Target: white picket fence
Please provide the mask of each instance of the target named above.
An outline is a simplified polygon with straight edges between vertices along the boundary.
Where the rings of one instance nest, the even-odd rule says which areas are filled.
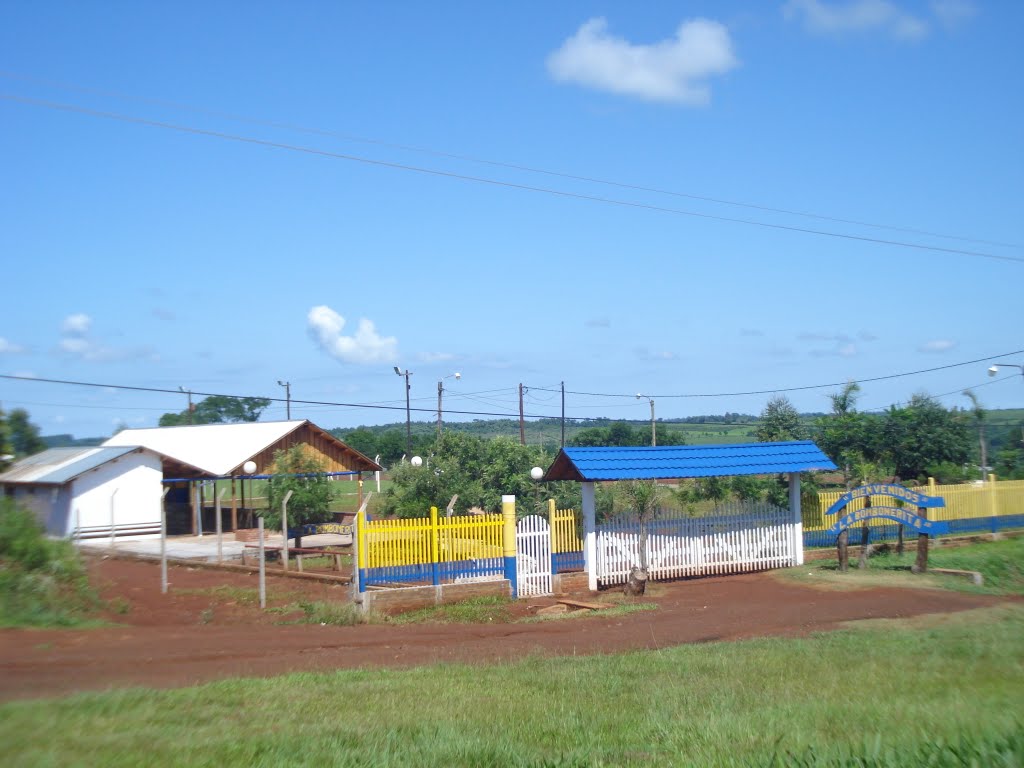
[[[551,538],[550,526],[547,519],[538,515],[530,515],[519,520],[516,525],[517,565],[517,592],[519,597],[552,595]]]
[[[797,528],[789,511],[765,504],[733,504],[708,517],[657,519],[648,524],[647,554],[650,579],[658,579],[727,574],[796,565]],[[627,582],[631,568],[640,566],[639,547],[639,524],[633,520],[598,526],[596,540],[596,563],[598,584],[605,585]]]

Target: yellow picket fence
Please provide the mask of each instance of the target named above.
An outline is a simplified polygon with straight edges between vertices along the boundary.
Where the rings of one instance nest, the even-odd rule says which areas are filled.
[[[928,519],[942,521],[1024,514],[1024,480],[998,481],[991,474],[988,481],[975,483],[940,485],[930,478],[928,485],[918,487],[919,492],[945,499],[945,507],[928,509]],[[804,531],[827,530],[835,522],[834,518],[825,516],[825,512],[846,491],[838,490],[818,493],[818,508],[809,505],[803,509]],[[864,499],[855,499],[844,510],[844,514],[864,507]],[[873,501],[873,505],[878,506],[884,502]],[[886,500],[883,505],[888,505],[892,501]]]
[[[431,562],[493,558],[502,557],[502,514],[439,517],[437,508],[432,506],[429,518],[363,520],[362,516],[357,516],[359,568],[373,568],[427,564]]]
[[[548,500],[548,515],[551,534],[551,550],[553,554],[582,551],[583,547],[583,542],[579,535],[576,511],[572,509],[557,510],[555,500]]]

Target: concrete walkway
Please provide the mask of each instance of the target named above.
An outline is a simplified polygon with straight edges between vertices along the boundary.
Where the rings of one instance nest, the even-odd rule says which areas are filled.
[[[217,562],[217,538],[214,533],[201,536],[175,536],[167,538],[166,550],[169,559]],[[160,557],[160,537],[114,539],[113,552],[120,554],[131,554],[149,557]],[[351,544],[352,537],[332,534],[302,537],[303,547],[343,546]],[[233,533],[223,535],[222,550],[224,560],[240,562],[246,545],[256,543],[235,541]],[[79,542],[79,546],[85,551],[94,554],[102,554],[111,551],[110,539],[93,539]],[[265,546],[281,547],[282,535],[276,532],[265,534]]]

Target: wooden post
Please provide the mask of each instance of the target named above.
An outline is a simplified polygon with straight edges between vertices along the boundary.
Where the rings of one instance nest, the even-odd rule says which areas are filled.
[[[867,568],[868,559],[870,552],[869,538],[870,534],[869,527],[866,520],[862,524],[861,549],[858,564],[858,569],[863,569]],[[870,496],[865,498],[865,509],[869,509],[872,505]]]
[[[162,493],[161,502],[161,543],[160,547],[161,567],[161,592],[166,595],[168,588],[166,547],[167,527],[166,504],[166,497],[170,490],[170,487],[165,487]]]
[[[849,565],[848,540],[848,529],[844,528],[838,535],[837,542],[838,568],[840,572],[844,572],[848,571]]]
[[[223,549],[222,503],[222,499],[228,488],[222,488],[216,498],[216,525],[217,547],[217,561],[220,565],[223,561]]]
[[[928,556],[929,537],[927,533],[921,532],[918,537],[917,554],[915,563],[911,569],[913,573],[922,574],[927,572]],[[927,520],[927,509],[922,507],[917,509],[917,515]]]
[[[899,523],[898,529],[897,554],[902,555],[905,549],[904,538],[904,525]]]
[[[231,503],[231,521],[232,531],[238,531],[238,518],[237,514],[238,510],[236,491],[235,478],[231,477],[231,492],[232,496]]]
[[[265,563],[264,519],[259,515],[258,522],[258,538],[259,574],[258,578],[259,582],[259,600],[261,609],[265,609],[266,605]]]
[[[289,488],[282,502],[282,525],[283,539],[282,554],[283,570],[289,571],[289,559],[287,509],[288,502],[294,492]],[[299,559],[299,570],[302,571],[301,561]]]

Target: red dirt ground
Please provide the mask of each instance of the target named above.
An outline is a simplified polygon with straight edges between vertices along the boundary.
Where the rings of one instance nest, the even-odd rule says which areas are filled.
[[[178,567],[170,567],[171,592],[160,594],[158,564],[125,560],[95,560],[89,567],[103,597],[122,608],[105,616],[118,626],[73,630],[0,630],[0,701],[132,686],[177,687],[237,676],[268,676],[297,671],[376,666],[406,666],[439,662],[485,662],[531,654],[587,654],[658,648],[679,644],[778,635],[792,636],[834,628],[842,622],[870,618],[893,618],[958,611],[994,604],[1000,599],[945,591],[904,589],[817,590],[782,581],[768,572],[657,584],[652,599],[660,609],[613,617],[594,616],[564,621],[483,625],[447,624],[334,626],[279,624],[290,617],[279,612],[262,612],[250,602],[257,577],[240,573]],[[348,586],[268,577],[268,606],[282,606],[304,600],[348,600]],[[552,601],[522,600],[514,604],[517,612]],[[221,586],[222,593],[195,592]]]

